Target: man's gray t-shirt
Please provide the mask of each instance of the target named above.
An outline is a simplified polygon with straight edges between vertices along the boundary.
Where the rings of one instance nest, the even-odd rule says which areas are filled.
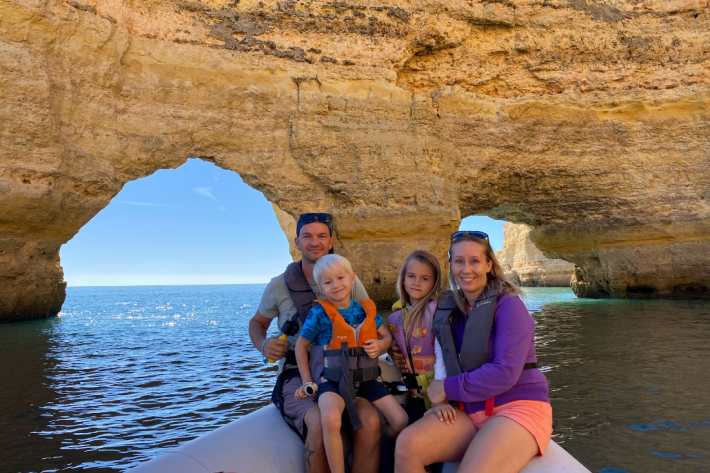
[[[258,312],[265,317],[272,319],[278,317],[277,322],[279,330],[285,322],[297,313],[296,306],[291,298],[285,282],[284,274],[282,273],[271,280],[266,287],[263,294],[259,305]],[[367,292],[359,279],[356,275],[355,282],[352,287],[351,296],[352,300],[359,300],[368,299]],[[316,297],[322,300],[326,298],[314,280],[307,280]],[[298,335],[287,337],[292,349],[294,349]],[[283,367],[283,358],[279,363],[279,372]],[[300,320],[298,325],[303,326]]]

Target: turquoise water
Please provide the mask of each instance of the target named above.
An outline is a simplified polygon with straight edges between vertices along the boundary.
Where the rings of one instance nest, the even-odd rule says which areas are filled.
[[[61,316],[41,321],[0,324],[0,472],[59,471],[121,471],[267,404],[276,367],[262,364],[248,337],[247,324],[256,309],[264,285],[89,288],[70,288]],[[569,289],[528,289],[527,303],[537,323],[537,345],[540,364],[549,379],[554,413],[554,439],[594,472],[710,472],[710,353],[706,348],[710,333],[710,305],[702,302],[645,301],[596,301],[576,299]]]

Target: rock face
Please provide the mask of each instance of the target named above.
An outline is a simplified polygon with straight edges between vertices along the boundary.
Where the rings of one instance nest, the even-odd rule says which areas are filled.
[[[532,228],[523,224],[517,225],[512,223],[508,223],[503,226],[504,236],[504,244],[502,250],[497,252],[496,256],[507,275],[520,285],[524,287],[569,287],[571,283],[571,278],[574,272],[574,264],[562,260],[546,258],[530,239],[529,234]]]
[[[710,10],[706,0],[636,1],[571,0],[467,1],[368,1],[360,4],[315,0],[80,0],[0,0],[0,320],[25,319],[57,313],[65,293],[58,251],[130,181],[198,157],[234,171],[291,218],[304,211],[331,211],[335,216],[339,251],[350,259],[371,295],[381,303],[391,302],[398,266],[411,249],[424,247],[444,258],[450,233],[457,229],[462,216],[481,214],[534,227],[530,238],[547,257],[564,259],[578,265],[575,287],[579,294],[597,297],[708,297],[710,282],[710,160]]]

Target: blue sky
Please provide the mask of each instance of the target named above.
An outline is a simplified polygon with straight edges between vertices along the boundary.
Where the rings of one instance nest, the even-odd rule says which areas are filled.
[[[121,192],[70,241],[62,247],[60,254],[66,280],[70,286],[228,284],[268,282],[273,276],[280,273],[291,260],[286,239],[279,226],[271,206],[262,194],[243,183],[238,174],[223,170],[208,162],[192,159],[176,170],[161,170],[145,178],[127,183]],[[503,240],[502,223],[485,217],[469,217],[462,222],[461,228],[481,230],[489,233],[494,250],[500,250]]]

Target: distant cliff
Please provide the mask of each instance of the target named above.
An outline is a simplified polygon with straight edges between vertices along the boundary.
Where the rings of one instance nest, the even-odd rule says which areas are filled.
[[[503,226],[505,240],[502,250],[496,253],[498,259],[506,273],[517,283],[526,287],[569,287],[574,270],[574,264],[558,259],[550,259],[545,257],[529,238],[532,228],[526,225],[519,225],[508,223]]]

